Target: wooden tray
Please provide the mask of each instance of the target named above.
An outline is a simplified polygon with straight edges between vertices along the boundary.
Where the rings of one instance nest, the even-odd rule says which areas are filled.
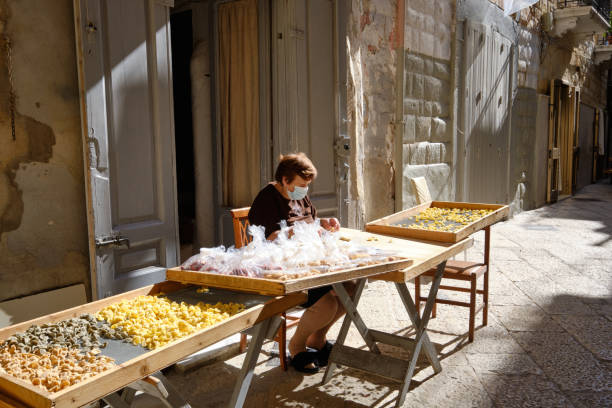
[[[58,392],[52,393],[6,374],[0,373],[0,408],[6,403],[16,407],[22,405],[37,408],[81,406],[101,398],[178,361],[189,355],[221,340],[226,337],[251,327],[257,323],[307,301],[307,296],[303,293],[296,293],[292,295],[261,300],[262,303],[256,304],[224,321],[158,348],[140,355],[96,376],[75,384]],[[163,292],[169,295],[173,292],[185,288],[185,285],[175,282],[164,282],[100,300],[2,329],[0,329],[0,342],[17,332],[25,331],[31,325],[58,321],[79,316],[84,313],[94,313],[106,306],[124,299],[129,299],[142,295],[151,295]]]
[[[455,243],[460,241],[472,234],[507,217],[509,212],[509,207],[505,205],[453,202],[431,201],[399,212],[371,222],[366,225],[366,231],[376,233],[397,237],[403,237],[434,241]],[[430,207],[447,208],[482,209],[494,210],[493,212],[473,222],[454,232],[421,230],[392,225],[411,216],[415,215]]]
[[[282,295],[331,284],[375,275],[387,272],[404,269],[414,262],[410,259],[405,258],[400,260],[354,268],[284,281],[272,279],[237,276],[186,270],[181,270],[180,267],[168,269],[166,276],[168,280],[186,283],[198,284],[206,286],[222,288],[252,293],[257,293],[269,295]]]

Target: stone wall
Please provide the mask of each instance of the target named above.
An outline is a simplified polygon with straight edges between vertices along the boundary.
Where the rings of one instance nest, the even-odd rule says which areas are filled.
[[[454,187],[452,171],[453,140],[451,106],[452,102],[451,63],[455,2],[447,0],[406,2],[405,75],[404,99],[403,176],[403,209],[415,205],[415,198],[410,182],[410,178],[425,177],[433,199],[450,200],[454,194]]]
[[[77,283],[84,283],[89,287],[89,268],[78,88],[75,51],[72,0],[65,0],[49,2],[45,0],[2,0],[0,4],[0,91],[0,301]],[[13,72],[12,88],[16,96],[14,115],[15,133],[13,138],[11,122],[11,110],[8,96],[11,86],[8,74],[9,64]],[[10,39],[12,59],[11,65],[6,52],[6,38]]]
[[[395,126],[394,122],[396,89],[395,71],[396,67],[394,44],[397,39],[397,2],[392,0],[378,1],[352,0],[347,27],[347,63],[348,67],[347,88],[347,129],[351,139],[351,152],[349,178],[349,226],[359,228],[367,221],[392,213],[394,209],[394,183],[395,171],[393,161],[393,153]]]
[[[533,168],[539,164],[545,164],[545,154],[541,157],[536,156],[536,130],[538,107],[536,90],[529,88],[519,88],[513,103],[512,116],[512,133],[510,143],[510,170],[509,177],[511,192],[510,201],[513,212],[535,208],[535,204],[537,192],[533,190],[536,185],[535,179],[537,175]]]
[[[607,102],[607,70],[608,62],[604,62],[600,64],[592,66],[590,75],[587,76],[581,89],[581,101],[584,103],[594,107],[605,109]]]

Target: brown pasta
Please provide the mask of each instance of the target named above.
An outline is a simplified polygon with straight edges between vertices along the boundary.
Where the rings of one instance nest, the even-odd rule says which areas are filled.
[[[23,352],[14,345],[0,347],[0,371],[14,377],[25,381],[52,392],[56,392],[86,379],[94,376],[115,366],[113,358],[99,355],[99,350],[94,349],[85,353],[73,348],[54,348],[47,352],[38,350],[34,353]]]

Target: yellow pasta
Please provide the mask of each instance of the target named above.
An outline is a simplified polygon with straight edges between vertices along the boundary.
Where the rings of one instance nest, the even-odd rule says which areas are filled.
[[[413,217],[415,222],[411,225],[399,224],[404,227],[423,230],[452,232],[460,229],[464,226],[476,221],[494,211],[493,210],[483,209],[438,208],[437,207],[429,207]]]
[[[112,304],[99,311],[96,315],[97,319],[107,321],[113,328],[123,330],[131,336],[133,344],[141,345],[150,349],[155,349],[175,340],[189,335],[200,329],[211,326],[228,318],[244,309],[244,305],[235,303],[218,303],[213,305],[200,302],[196,305],[191,305],[184,302],[177,303],[164,297],[156,296],[139,296],[139,297]]]

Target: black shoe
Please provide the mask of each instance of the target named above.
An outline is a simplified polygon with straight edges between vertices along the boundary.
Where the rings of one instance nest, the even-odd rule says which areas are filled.
[[[308,374],[316,374],[319,370],[319,365],[317,361],[318,352],[313,352],[306,351],[295,354],[297,355],[290,358],[290,365],[294,367],[297,371],[302,372]],[[306,366],[312,363],[315,366],[311,368]]]
[[[317,352],[317,357],[318,365],[321,367],[327,366],[329,358],[333,345],[330,341],[326,341],[325,345],[319,350]]]

